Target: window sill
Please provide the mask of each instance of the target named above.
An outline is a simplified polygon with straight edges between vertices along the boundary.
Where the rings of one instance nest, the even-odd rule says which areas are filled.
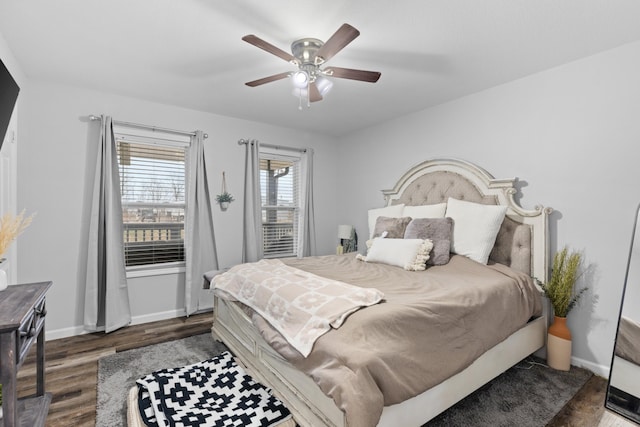
[[[163,275],[167,275],[183,273],[187,270],[184,265],[169,265],[171,266],[153,267],[135,268],[131,268],[127,269],[126,274],[127,279],[132,278],[146,277]]]
[[[271,259],[290,258],[294,258],[298,256],[295,254],[268,254],[263,256],[264,259]]]

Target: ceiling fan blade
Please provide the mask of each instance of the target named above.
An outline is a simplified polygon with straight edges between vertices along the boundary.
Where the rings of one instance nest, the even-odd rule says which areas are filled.
[[[256,36],[251,34],[252,35],[247,35],[241,38],[244,41],[268,52],[281,58],[289,62],[298,64],[298,61],[292,54],[288,53]]]
[[[270,76],[256,80],[245,83],[247,86],[254,87],[267,83],[279,80],[288,77],[290,73],[288,72],[285,72],[281,73]]]
[[[318,51],[316,54],[315,61],[316,65],[322,64],[331,58],[357,37],[359,36],[360,32],[355,28],[350,25],[345,23],[330,37]]]
[[[349,79],[373,83],[377,82],[381,75],[381,73],[377,72],[354,69],[345,68],[337,67],[329,67],[323,71],[325,74],[332,77]]]
[[[321,101],[323,98],[315,82],[309,84],[309,100],[310,102],[314,102]]]

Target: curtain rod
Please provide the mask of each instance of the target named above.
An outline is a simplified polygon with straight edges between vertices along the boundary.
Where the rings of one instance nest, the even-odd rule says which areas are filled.
[[[178,130],[159,127],[147,125],[128,122],[112,120],[112,123],[117,125],[131,127],[146,129],[149,129],[153,131],[158,131],[177,134],[195,136],[195,132],[191,132]],[[92,121],[100,120],[100,117],[95,115],[90,115],[89,118]],[[203,136],[206,140],[208,138],[208,134],[204,133]]]
[[[307,149],[300,148],[296,148],[284,146],[276,145],[265,143],[260,143],[260,146],[264,147],[271,148],[278,150],[279,149],[304,153],[308,152],[307,151]],[[245,145],[253,141],[243,139],[239,139],[241,140],[238,140],[238,145]]]

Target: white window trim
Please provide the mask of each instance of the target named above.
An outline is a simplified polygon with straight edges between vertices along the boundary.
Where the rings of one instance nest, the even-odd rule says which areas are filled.
[[[261,146],[259,150],[259,155],[260,159],[281,160],[285,160],[298,163],[298,168],[302,159],[302,154],[299,150],[294,148],[288,149],[284,147],[277,147],[279,148]],[[264,254],[264,259],[277,258],[294,258],[299,257],[300,251],[299,242],[295,241],[293,245],[294,252],[290,254]],[[284,210],[301,211],[300,200],[298,200],[298,205],[294,207],[276,206],[261,206],[261,210],[265,208],[278,208],[278,210]],[[299,172],[299,180],[302,173],[301,169]],[[300,220],[299,214],[297,219],[299,224]],[[300,181],[296,184],[300,187]]]
[[[114,135],[117,140],[121,140],[126,142],[137,143],[135,142],[150,145],[165,146],[181,148],[187,148],[190,146],[190,142],[186,141],[187,142],[174,139],[170,139],[159,137],[147,137],[138,135],[134,135],[121,132],[114,131]]]
[[[161,265],[158,264],[150,266],[132,266],[126,268],[126,275],[127,279],[132,278],[146,277],[179,274],[186,272],[186,267],[184,262],[177,262],[175,263],[169,263]]]
[[[130,128],[114,125],[114,139],[129,142],[137,142],[151,145],[166,146],[188,149],[191,143],[191,137],[165,133],[161,131],[150,131],[142,129],[137,129],[133,134],[123,130]],[[126,274],[126,278],[148,277],[184,273],[186,270],[186,261],[157,264],[151,264],[125,267]],[[189,163],[187,158],[185,158],[185,192],[189,170]],[[186,218],[187,204],[185,199],[185,220]]]

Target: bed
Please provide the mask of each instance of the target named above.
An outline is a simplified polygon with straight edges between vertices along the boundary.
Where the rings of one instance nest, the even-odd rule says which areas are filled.
[[[329,331],[319,339],[308,358],[296,357],[260,317],[240,304],[215,296],[212,332],[215,337],[225,343],[256,379],[270,387],[292,412],[300,426],[345,426],[368,425],[389,426],[423,424],[526,357],[544,347],[549,309],[536,289],[540,306],[524,316],[525,320],[506,335],[469,361],[463,362],[463,367],[414,396],[399,400],[383,395],[380,415],[361,420],[353,416],[349,418],[336,402],[335,386],[328,386],[324,380],[309,374],[313,368],[305,369],[305,360],[317,359],[313,352],[330,351],[329,344],[358,318],[366,318],[385,304],[354,312],[340,329]],[[454,159],[435,159],[418,164],[403,175],[392,189],[382,191],[386,207],[438,205],[452,198],[478,204],[504,206],[506,211],[490,253],[487,267],[480,272],[480,266],[460,255],[453,255],[446,266],[431,267],[422,273],[448,276],[451,267],[462,266],[472,276],[486,273],[498,277],[513,276],[524,282],[524,278],[535,277],[543,281],[547,278],[548,260],[548,219],[551,209],[538,206],[531,210],[524,209],[516,203],[516,179],[495,179],[483,169],[470,163]],[[318,272],[329,262],[357,265],[353,255],[317,257],[305,269]],[[383,384],[396,373],[390,372],[388,376],[376,375],[374,383]],[[508,310],[490,309],[494,315],[512,315]],[[396,298],[387,288],[387,304]],[[291,260],[286,263],[297,268],[302,261]],[[392,282],[395,278],[387,269],[383,274]],[[380,269],[378,264],[362,263]],[[357,402],[358,397],[351,397],[351,402]],[[359,396],[366,401],[368,394]]]

